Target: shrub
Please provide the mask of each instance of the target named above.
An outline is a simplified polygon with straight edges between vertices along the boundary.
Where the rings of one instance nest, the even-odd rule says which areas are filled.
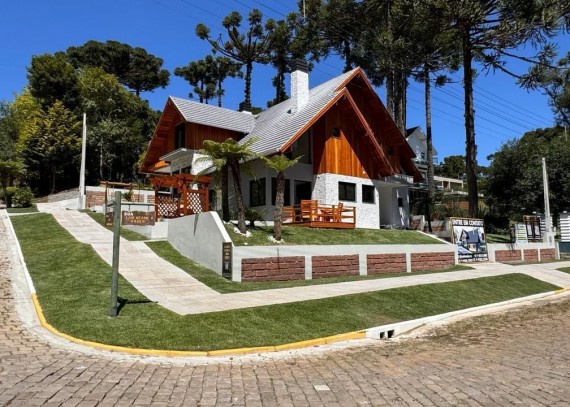
[[[32,206],[32,202],[33,196],[31,189],[27,187],[20,187],[15,189],[12,198],[12,206],[17,207],[26,208]]]
[[[263,212],[264,211],[260,212],[254,209],[249,208],[245,208],[245,217],[248,222],[250,227],[255,228],[255,222],[257,221],[266,223],[263,216]]]

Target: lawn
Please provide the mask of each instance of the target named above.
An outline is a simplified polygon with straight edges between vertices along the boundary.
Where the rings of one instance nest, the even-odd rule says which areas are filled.
[[[37,207],[34,205],[30,206],[32,207],[22,208],[7,208],[7,213],[12,214],[31,213],[37,213],[38,211]]]
[[[436,273],[431,271],[408,273],[390,273],[377,275],[361,276],[349,276],[310,280],[284,281],[252,282],[234,282],[227,279],[207,268],[182,255],[167,241],[157,241],[146,243],[156,254],[183,270],[198,280],[215,290],[221,293],[226,293],[283,288],[301,286],[326,284],[350,281],[407,276],[430,273]],[[472,269],[472,267],[461,265],[457,265],[437,272],[443,272]]]
[[[493,234],[487,233],[486,235],[486,239],[487,243],[511,243],[510,236],[510,235],[497,234]]]
[[[559,268],[556,270],[561,271],[567,273],[569,273],[570,275],[570,267],[562,267],[564,268]]]
[[[283,245],[339,245],[382,244],[444,244],[438,240],[416,231],[406,230],[360,229],[323,229],[293,226],[283,226],[282,231]],[[235,227],[233,224],[224,224],[235,246],[253,245],[258,246],[276,245],[268,238],[273,235],[273,227],[264,226],[248,229],[252,236],[246,237],[234,231]]]
[[[125,239],[131,241],[140,241],[149,240],[149,238],[141,234],[131,230],[121,227],[120,230],[120,235]],[[97,213],[90,210],[83,211],[88,214],[92,218],[107,229],[113,232],[113,227],[111,226],[109,227],[104,224],[104,213]]]
[[[21,245],[23,253],[47,321],[60,331],[81,339],[122,346],[170,350],[210,350],[282,344],[348,332],[398,321],[407,320],[510,299],[557,289],[557,287],[521,274],[515,274],[448,283],[409,287],[356,295],[350,295],[326,299],[197,315],[180,316],[150,302],[121,277],[119,283],[119,292],[123,305],[119,318],[108,318],[111,268],[87,245],[78,242],[47,213],[30,217],[25,216],[11,218]]]

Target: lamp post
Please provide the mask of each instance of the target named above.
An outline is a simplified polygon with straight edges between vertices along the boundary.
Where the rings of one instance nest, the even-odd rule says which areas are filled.
[[[86,113],[83,113],[83,122],[82,141],[81,160],[80,175],[79,188],[78,209],[85,209],[86,204],[85,199],[85,174],[86,152],[86,135],[87,131],[86,118]]]
[[[549,192],[548,181],[545,158],[543,156],[542,161],[543,188],[544,190],[544,201],[545,219],[545,223],[546,237],[548,242],[550,242],[552,233],[551,224],[551,218],[549,200]]]

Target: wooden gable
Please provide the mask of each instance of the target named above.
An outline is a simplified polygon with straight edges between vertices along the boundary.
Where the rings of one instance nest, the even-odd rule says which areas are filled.
[[[198,150],[203,148],[203,144],[205,140],[210,140],[221,142],[229,138],[233,138],[237,140],[244,135],[240,132],[208,126],[196,123],[187,122],[174,103],[169,99],[166,104],[158,123],[154,134],[151,140],[139,172],[149,173],[164,166],[164,162],[160,161],[160,157],[175,150],[175,131],[177,126],[181,125],[185,125],[185,139],[184,144],[186,148]]]

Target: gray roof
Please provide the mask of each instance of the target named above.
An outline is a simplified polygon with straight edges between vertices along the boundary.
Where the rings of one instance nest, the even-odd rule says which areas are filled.
[[[295,113],[289,113],[294,103],[289,99],[272,107],[256,116],[254,127],[247,136],[240,140],[241,144],[252,138],[256,140],[251,148],[255,153],[266,155],[274,153],[284,145],[321,111],[338,93],[336,90],[346,79],[352,75],[357,68],[332,79],[314,88],[309,91],[309,100]]]
[[[293,102],[289,99],[270,108],[255,116],[251,114],[226,109],[211,105],[199,103],[171,96],[170,98],[187,121],[204,125],[237,131],[247,134],[240,142],[241,144],[255,137],[255,141],[251,147],[254,152],[259,154],[268,155],[276,152],[283,146],[320,112],[337,94],[337,88],[359,68],[356,68],[309,90],[309,100],[295,113],[291,113]]]
[[[218,107],[218,106],[194,102],[184,99],[170,96],[170,98],[180,112],[188,122],[226,129],[244,133],[249,133],[252,129],[256,118],[251,114]]]

